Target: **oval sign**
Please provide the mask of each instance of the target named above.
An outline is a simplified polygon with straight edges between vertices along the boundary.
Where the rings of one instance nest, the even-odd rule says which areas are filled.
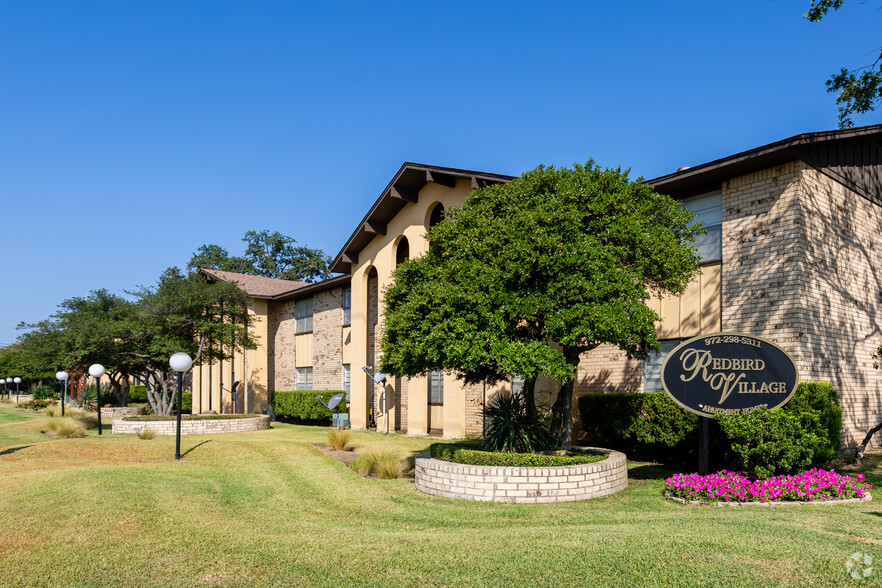
[[[744,414],[759,407],[778,408],[787,403],[795,391],[798,380],[798,372],[795,364],[786,352],[773,343],[748,334],[730,332],[706,334],[687,340],[670,352],[664,361],[661,370],[662,386],[669,396],[683,408],[701,416],[712,418],[719,414]]]

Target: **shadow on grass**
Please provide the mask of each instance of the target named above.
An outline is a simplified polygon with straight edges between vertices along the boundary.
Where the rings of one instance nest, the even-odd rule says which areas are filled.
[[[181,454],[181,458],[183,458],[184,457],[197,448],[201,446],[211,442],[211,440],[206,440],[188,449],[188,450]]]
[[[678,471],[665,466],[654,464],[647,464],[645,465],[639,465],[628,469],[628,476],[630,479],[643,480],[666,480]]]
[[[0,455],[4,455],[11,454],[23,449],[33,446],[34,445],[23,445],[25,446],[11,447],[2,451],[0,451]]]

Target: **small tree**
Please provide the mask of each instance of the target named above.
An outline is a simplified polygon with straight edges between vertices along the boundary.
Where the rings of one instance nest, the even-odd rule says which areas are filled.
[[[438,368],[454,371],[467,383],[501,381],[517,374],[531,382],[541,373],[554,377],[562,384],[553,410],[562,447],[569,448],[572,438],[572,388],[581,354],[605,343],[617,346],[631,357],[642,358],[658,348],[655,324],[659,317],[645,304],[651,292],[681,294],[697,271],[697,258],[691,245],[698,228],[689,224],[694,216],[638,179],[631,181],[626,170],[599,168],[591,161],[571,168],[539,167],[510,182],[473,191],[463,207],[449,209],[446,219],[429,232],[430,248],[426,255],[398,266],[393,284],[385,293],[386,306],[382,369],[396,376],[416,376]]]

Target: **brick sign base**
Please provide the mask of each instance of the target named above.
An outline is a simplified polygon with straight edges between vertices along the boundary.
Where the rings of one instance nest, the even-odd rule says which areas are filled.
[[[553,467],[508,467],[467,465],[433,459],[428,453],[416,458],[415,477],[416,488],[422,492],[445,497],[469,500],[535,504],[556,503],[583,500],[613,494],[625,489],[628,485],[626,457],[623,453],[599,448],[582,447],[578,449],[607,453],[608,457],[601,461],[587,464]]]
[[[269,415],[260,415],[250,418],[195,420],[181,420],[181,435],[218,434],[255,431],[269,428],[270,420]],[[146,428],[156,431],[156,435],[176,435],[176,420],[140,421],[127,421],[123,419],[113,419],[112,424],[112,433],[117,434],[135,434]]]

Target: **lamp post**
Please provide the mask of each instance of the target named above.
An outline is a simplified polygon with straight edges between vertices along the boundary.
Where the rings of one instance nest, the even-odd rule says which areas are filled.
[[[100,378],[105,374],[105,369],[103,365],[99,364],[94,364],[90,366],[88,371],[91,376],[95,378],[96,384],[96,402],[98,417],[98,436],[102,435],[101,415],[100,398]]]
[[[58,371],[56,375],[57,380],[63,382],[63,393],[61,407],[61,413],[62,417],[64,416],[65,408],[67,387],[67,383],[69,376],[68,372],[62,371]]]
[[[6,384],[7,396],[8,399],[11,395],[11,385],[14,381],[13,377],[7,377],[5,380]]]
[[[177,373],[177,402],[176,400],[177,414],[176,445],[175,456],[176,461],[180,459],[181,414],[182,410],[182,381],[183,373],[189,370],[192,365],[192,359],[185,352],[177,352],[171,356],[169,363],[170,367]]]
[[[14,380],[15,385],[16,383],[16,403],[20,402],[19,401],[19,386],[22,381],[23,380],[19,377],[15,377]]]

